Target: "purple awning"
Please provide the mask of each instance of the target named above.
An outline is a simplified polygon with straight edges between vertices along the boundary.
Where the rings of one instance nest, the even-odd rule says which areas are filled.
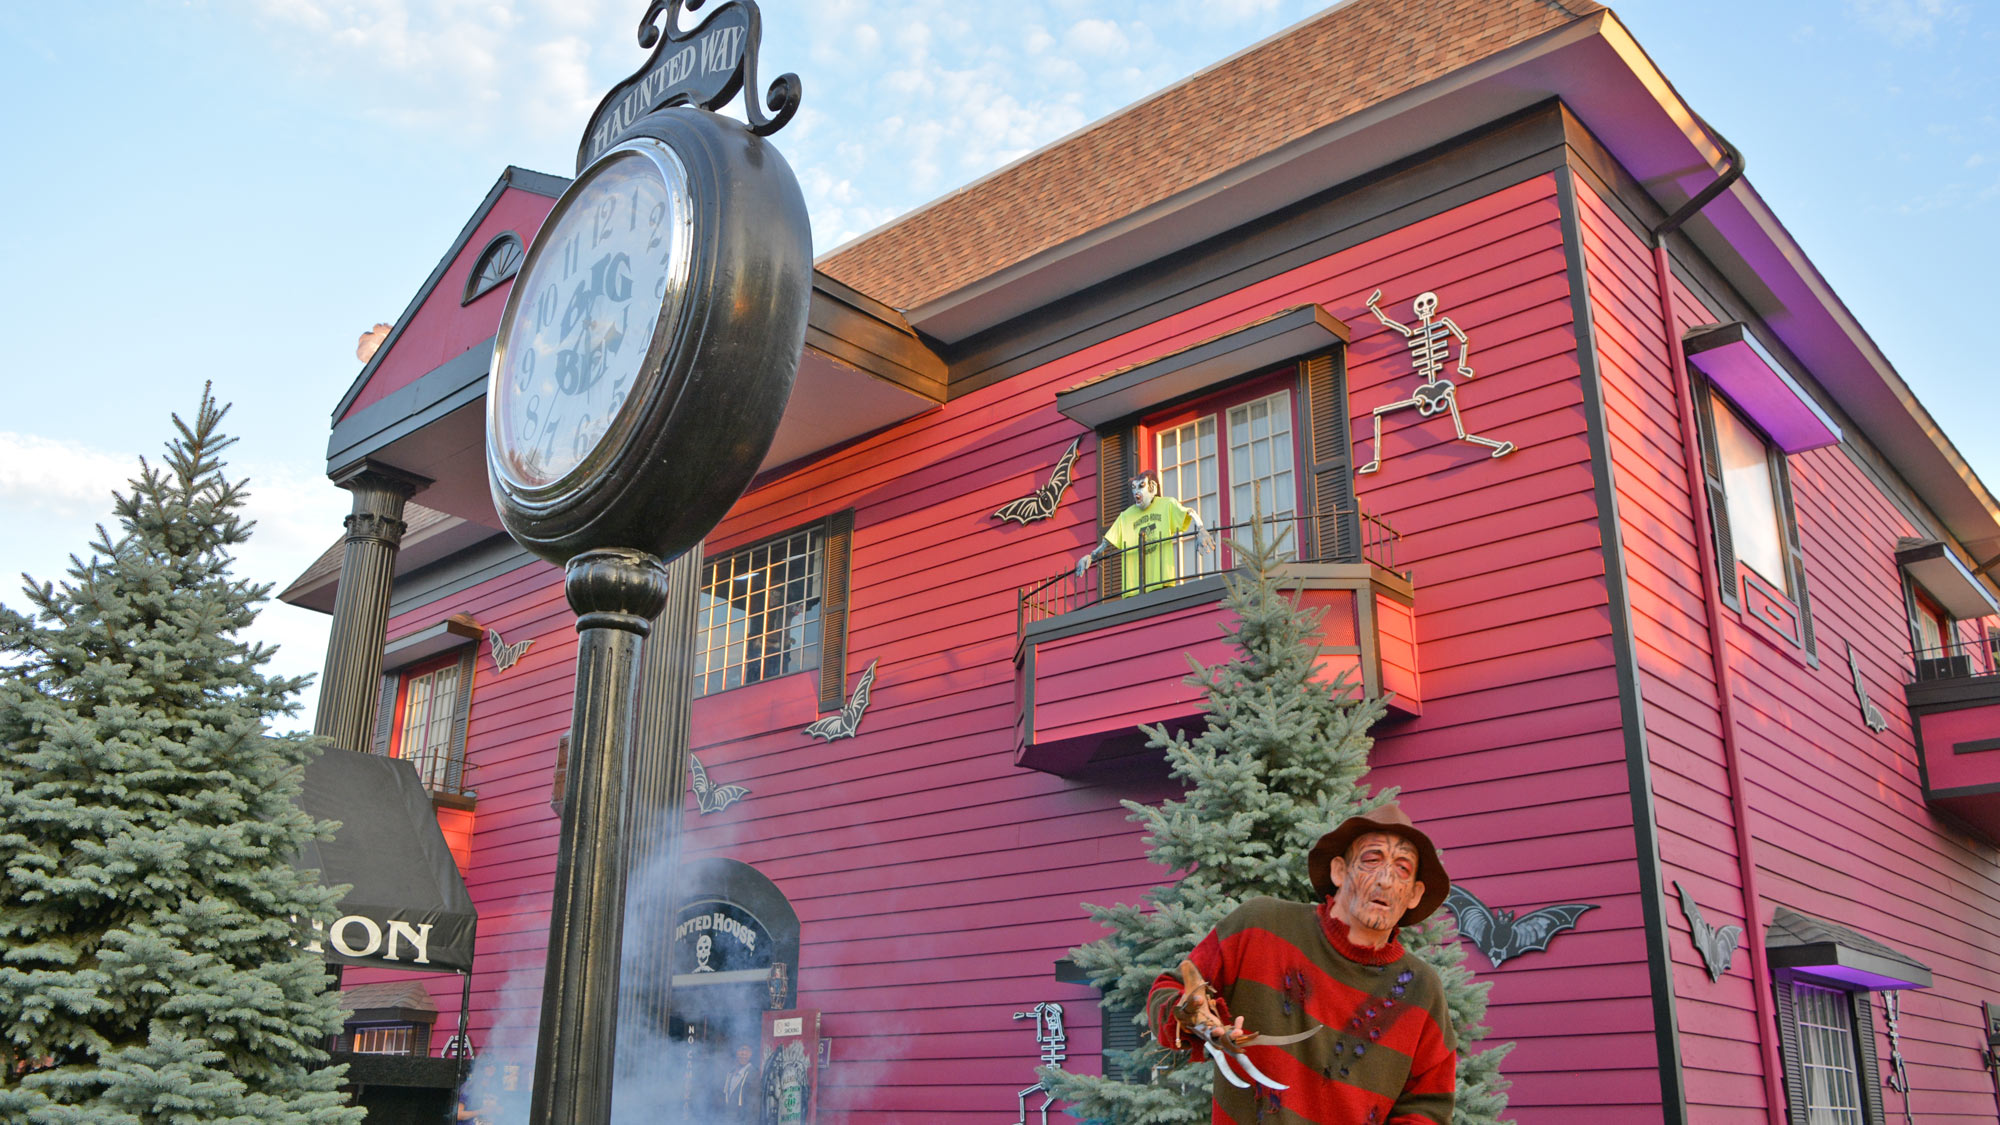
[[[1688,362],[1704,373],[1727,398],[1762,429],[1787,456],[1841,442],[1841,430],[1798,383],[1766,351],[1741,321],[1692,329],[1683,343]]]

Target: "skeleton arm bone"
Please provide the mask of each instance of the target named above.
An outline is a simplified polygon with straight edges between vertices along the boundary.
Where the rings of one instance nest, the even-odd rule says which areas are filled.
[[[1445,326],[1459,341],[1459,356],[1457,371],[1468,378],[1474,377],[1475,373],[1469,365],[1469,338],[1450,317],[1439,317],[1438,322]]]
[[[1382,292],[1377,288],[1368,300],[1367,306],[1381,324],[1397,331],[1406,338],[1412,335],[1413,330],[1402,324],[1388,317],[1381,309],[1378,304]],[[1463,340],[1462,333],[1460,337]]]

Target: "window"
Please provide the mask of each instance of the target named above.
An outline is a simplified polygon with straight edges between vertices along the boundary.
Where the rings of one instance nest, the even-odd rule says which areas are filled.
[[[1786,458],[1778,448],[1722,395],[1697,376],[1694,390],[1722,601],[1802,652],[1809,664],[1818,661]]]
[[[1974,674],[1974,653],[1965,651],[1959,637],[1956,624],[1948,611],[1906,575],[1905,588],[1915,677],[1920,682],[1966,677]]]
[[[1798,982],[1791,983],[1798,1030],[1800,1059],[1806,1094],[1805,1114],[1810,1125],[1862,1125],[1858,1076],[1853,1047],[1854,1030],[1845,993]]]
[[[795,673],[821,669],[821,706],[839,707],[844,693],[847,565],[854,515],[848,510],[814,525],[705,561],[697,605],[694,694],[698,697]]]
[[[1285,533],[1299,512],[1299,490],[1295,470],[1296,437],[1293,388],[1265,379],[1250,388],[1226,392],[1146,423],[1143,428],[1151,437],[1151,465],[1159,474],[1162,492],[1199,515],[1207,529],[1235,529],[1225,534],[1248,540],[1248,524],[1263,515],[1269,537]],[[1191,539],[1180,543],[1179,573],[1186,577],[1230,566],[1228,558],[1199,558],[1199,543]],[[1293,528],[1285,541],[1285,550],[1295,554],[1308,554]]]
[[[1715,395],[1711,406],[1725,497],[1728,523],[1738,559],[1789,595],[1790,579],[1785,550],[1785,523],[1780,514],[1778,485],[1772,463],[1774,454],[1758,433],[1725,401]]]
[[[465,786],[465,749],[470,697],[474,682],[474,657],[484,633],[468,616],[457,615],[386,645],[373,752],[411,761],[435,802],[469,808],[474,795]]]
[[[411,1024],[358,1026],[352,1029],[352,1045],[350,1049],[355,1053],[408,1055],[413,1053],[415,1029]]]
[[[456,788],[455,780],[447,776],[455,771],[452,750],[452,731],[461,683],[461,670],[455,657],[426,670],[406,675],[403,682],[403,701],[394,755],[412,763],[428,789]]]
[[[468,304],[517,274],[525,255],[521,239],[509,230],[493,238],[483,250],[469,274],[462,304]]]
[[[1788,1096],[1788,1119],[1791,1125],[1882,1125],[1872,1004],[1867,991],[1852,991],[1815,983],[1781,970],[1773,984],[1777,993],[1781,1048]]]
[[[694,692],[698,696],[818,667],[819,623],[822,592],[822,537],[819,528],[811,528],[704,563],[697,613],[697,676]]]
[[[1283,546],[1305,560],[1358,563],[1364,556],[1362,521],[1354,497],[1344,353],[1337,347],[1273,369],[1262,362],[1248,370],[1253,376],[1216,391],[1210,375],[1244,373],[1244,368],[1229,369],[1239,355],[1261,349],[1226,347],[1241,337],[1251,342],[1296,320],[1327,332],[1325,319],[1300,320],[1303,313],[1323,313],[1315,308],[1288,311],[1216,340],[1095,381],[1058,396],[1064,414],[1098,428],[1097,482],[1100,535],[1112,528],[1131,501],[1128,481],[1145,469],[1159,473],[1163,492],[1198,513],[1207,527],[1240,538],[1260,511],[1275,533],[1296,527]],[[1197,544],[1183,543],[1178,561],[1181,574],[1208,572],[1231,564],[1228,557],[1199,559]],[[1128,592],[1120,566],[1097,567],[1097,598],[1112,598]],[[1133,413],[1109,417],[1120,406],[1138,407]]]

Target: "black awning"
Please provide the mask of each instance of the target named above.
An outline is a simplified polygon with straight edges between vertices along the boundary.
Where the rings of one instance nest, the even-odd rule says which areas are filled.
[[[327,885],[352,884],[334,924],[319,940],[326,960],[346,964],[437,971],[469,971],[472,965],[476,911],[436,820],[430,798],[411,763],[376,755],[331,748],[307,768],[300,806],[312,816],[342,822],[334,840],[307,845],[298,862],[300,869],[317,870]]]
[[[1932,984],[1931,971],[1914,957],[1843,926],[1777,906],[1765,935],[1768,965],[1830,980],[1844,987],[1887,991],[1908,988],[1929,988]]]

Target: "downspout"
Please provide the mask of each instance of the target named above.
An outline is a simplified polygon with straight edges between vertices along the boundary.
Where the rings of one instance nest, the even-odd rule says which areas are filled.
[[[1681,442],[1696,541],[1727,772],[1748,941],[1768,1118],[1775,1125],[1785,1125],[1787,1104],[1778,1044],[1773,986],[1767,956],[1746,785],[1734,709],[1735,677],[1730,665],[1706,487],[1681,334],[1673,311],[1672,278],[1665,240],[1741,178],[1745,168],[1744,158],[1732,144],[1701,122],[1728,160],[1728,170],[1652,230],[1652,252],[1662,320],[1681,431]]]

